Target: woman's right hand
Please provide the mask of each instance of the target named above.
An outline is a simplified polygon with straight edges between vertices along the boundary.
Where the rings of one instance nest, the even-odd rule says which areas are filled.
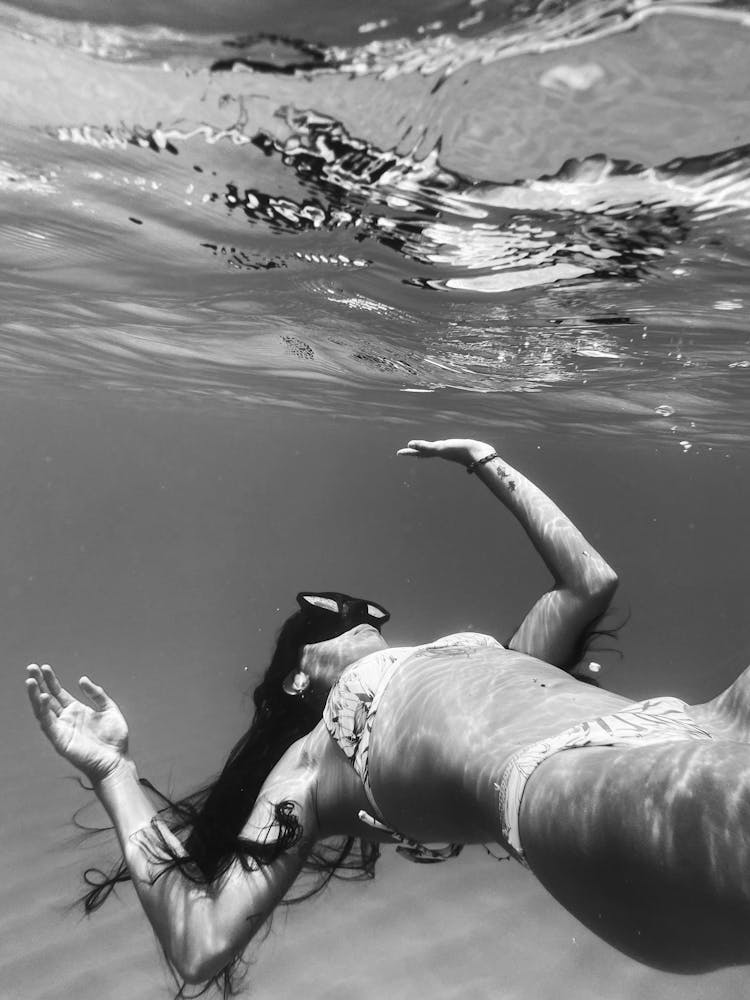
[[[28,667],[27,690],[33,711],[43,731],[56,751],[85,775],[94,784],[112,773],[127,756],[128,746],[128,726],[120,710],[104,690],[86,677],[80,678],[79,687],[92,703],[93,707],[77,699],[64,689],[50,666],[33,664]]]
[[[473,439],[448,439],[435,441],[413,440],[409,441],[407,447],[398,450],[397,455],[425,458],[437,457],[460,464],[466,467],[475,461],[493,453],[495,449],[490,445]]]

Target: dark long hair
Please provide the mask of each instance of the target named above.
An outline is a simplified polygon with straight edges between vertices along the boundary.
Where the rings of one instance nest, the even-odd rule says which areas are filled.
[[[249,729],[232,749],[218,778],[181,799],[174,802],[143,778],[140,782],[161,800],[160,816],[184,842],[184,853],[177,853],[160,833],[158,825],[153,824],[153,838],[156,844],[150,861],[158,866],[157,879],[175,869],[195,884],[210,885],[219,881],[236,860],[248,871],[252,865],[267,866],[298,841],[303,832],[292,800],[275,803],[276,840],[242,838],[241,832],[267,776],[288,749],[317,725],[320,715],[303,700],[284,693],[282,683],[287,674],[297,668],[308,624],[306,614],[300,610],[287,619],[281,628],[269,667],[253,693],[254,715]],[[307,899],[321,891],[333,878],[372,879],[379,854],[378,844],[351,836],[334,843],[317,844],[302,869],[317,876],[310,888],[282,901],[288,905]],[[82,899],[86,914],[99,908],[117,885],[131,880],[125,861],[120,861],[109,873],[91,867],[84,872],[84,880],[90,889]],[[225,998],[234,995],[239,987],[241,958],[237,957],[199,992],[203,994],[212,984],[218,987]],[[177,996],[184,997],[184,983]]]
[[[594,676],[587,672],[583,662],[589,653],[604,652],[614,653],[620,660],[624,654],[614,645],[601,645],[598,640],[605,638],[613,642],[617,641],[620,631],[629,620],[630,613],[620,614],[611,606],[597,616],[582,629],[571,649],[566,661],[555,665],[568,672],[577,680],[595,687],[601,687],[601,682]],[[601,626],[604,619],[614,615],[619,614],[619,621],[606,628]]]

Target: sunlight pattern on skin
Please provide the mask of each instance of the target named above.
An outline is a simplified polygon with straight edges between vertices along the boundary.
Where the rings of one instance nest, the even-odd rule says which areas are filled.
[[[319,702],[324,703],[332,687],[346,668],[367,654],[381,650],[387,646],[386,639],[371,625],[357,625],[340,635],[324,641],[307,645],[303,647],[300,659],[300,670],[309,675],[311,692]]]
[[[519,817],[524,790],[531,776],[544,760],[559,752],[591,746],[643,746],[682,740],[712,740],[712,734],[698,725],[690,716],[687,704],[675,698],[664,697],[648,700],[607,716],[583,722],[550,738],[525,747],[513,756],[505,767],[497,787],[503,837],[519,859],[525,859],[519,831]]]
[[[636,959],[671,971],[704,972],[728,962],[747,963],[749,954],[746,901],[750,886],[750,846],[746,835],[750,793],[750,756],[746,745],[717,741],[701,743],[664,744],[661,748],[577,750],[550,758],[530,780],[522,808],[522,831],[533,869],[547,889],[583,923]],[[653,889],[666,870],[683,885],[679,901]],[[610,850],[617,851],[622,861],[618,869],[608,865],[600,834],[603,828],[608,829]],[[573,835],[582,853],[568,856],[569,866],[552,870],[565,852]],[[715,908],[709,901],[718,890],[725,904]],[[585,872],[578,859],[590,857],[592,864]],[[659,857],[658,866],[648,860]],[[743,682],[747,696],[748,676]]]

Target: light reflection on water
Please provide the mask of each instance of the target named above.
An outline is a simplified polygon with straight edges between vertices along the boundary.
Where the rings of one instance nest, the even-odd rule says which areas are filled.
[[[567,164],[563,172],[533,184],[489,181],[498,171],[496,151],[489,146],[484,166],[468,133],[429,131],[455,105],[453,77],[411,108],[403,104],[385,141],[382,92],[391,91],[391,103],[416,77],[399,73],[392,79],[341,80],[328,68],[324,73],[213,72],[201,68],[220,42],[196,37],[107,29],[107,44],[94,45],[76,26],[31,18],[48,60],[42,72],[24,70],[38,93],[34,112],[20,104],[11,116],[0,182],[5,207],[5,244],[0,249],[5,320],[2,373],[14,381],[43,377],[137,389],[148,386],[246,403],[294,398],[294,404],[348,412],[379,406],[383,397],[395,414],[409,416],[409,393],[431,392],[435,407],[452,409],[456,391],[487,394],[489,408],[524,426],[572,421],[599,434],[637,431],[699,444],[745,443],[749,393],[747,216],[750,203],[750,164],[746,147],[716,157],[698,113],[690,149],[665,135],[651,163],[677,151],[700,158],[672,163],[655,173],[606,156]],[[580,155],[608,150],[592,147],[574,102],[593,100],[592,133],[600,121],[618,115],[622,98],[607,75],[575,77],[575,62],[566,56],[554,87],[566,94],[558,112],[578,135]],[[653,67],[650,87],[657,105],[661,95],[675,89],[665,23],[684,33],[688,50],[696,37],[693,19],[661,19],[652,46],[662,45],[666,65]],[[704,88],[713,102],[721,94],[734,141],[741,112],[720,67]],[[55,61],[84,90],[78,113],[54,85]],[[18,28],[6,10],[5,46],[8,55],[19,61]],[[721,24],[715,26],[726,62],[740,70]],[[593,21],[604,14],[596,5],[571,7],[571,13]],[[181,74],[165,73],[155,55],[192,68]],[[483,33],[473,26],[466,44],[481,52]],[[528,101],[526,131],[534,135],[536,106]],[[584,67],[596,64],[597,46],[587,45]],[[731,137],[717,121],[717,140],[728,148]],[[513,57],[520,77],[532,57]],[[536,20],[524,22],[525,38],[540,30]],[[674,421],[659,417],[659,408],[674,410]],[[369,122],[367,96],[377,95]],[[497,98],[486,92],[486,113]]]

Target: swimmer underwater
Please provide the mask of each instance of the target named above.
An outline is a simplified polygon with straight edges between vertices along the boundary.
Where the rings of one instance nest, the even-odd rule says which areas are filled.
[[[615,573],[548,496],[480,441],[410,441],[399,455],[442,458],[464,467],[484,483],[520,522],[555,580],[503,646],[491,636],[462,632],[425,645],[391,649],[380,632],[390,614],[379,604],[336,593],[300,593],[297,610],[282,626],[270,666],[254,692],[255,716],[216,782],[161,811],[155,808],[128,753],[128,725],[105,690],[83,676],[80,702],[62,687],[51,667],[30,665],[26,683],[34,714],[54,749],[88,778],[117,831],[124,861],[92,887],[85,909],[94,910],[118,882],[131,880],[174,973],[189,984],[213,981],[228,994],[235,989],[242,953],[302,873],[316,873],[318,880],[306,899],[336,875],[372,876],[380,844],[395,844],[405,858],[428,862],[451,858],[466,844],[496,844],[526,867],[565,908],[612,946],[657,968],[689,973],[750,961],[750,668],[726,691],[704,705],[689,706],[673,697],[637,702],[585,683],[570,674],[618,586]]]

